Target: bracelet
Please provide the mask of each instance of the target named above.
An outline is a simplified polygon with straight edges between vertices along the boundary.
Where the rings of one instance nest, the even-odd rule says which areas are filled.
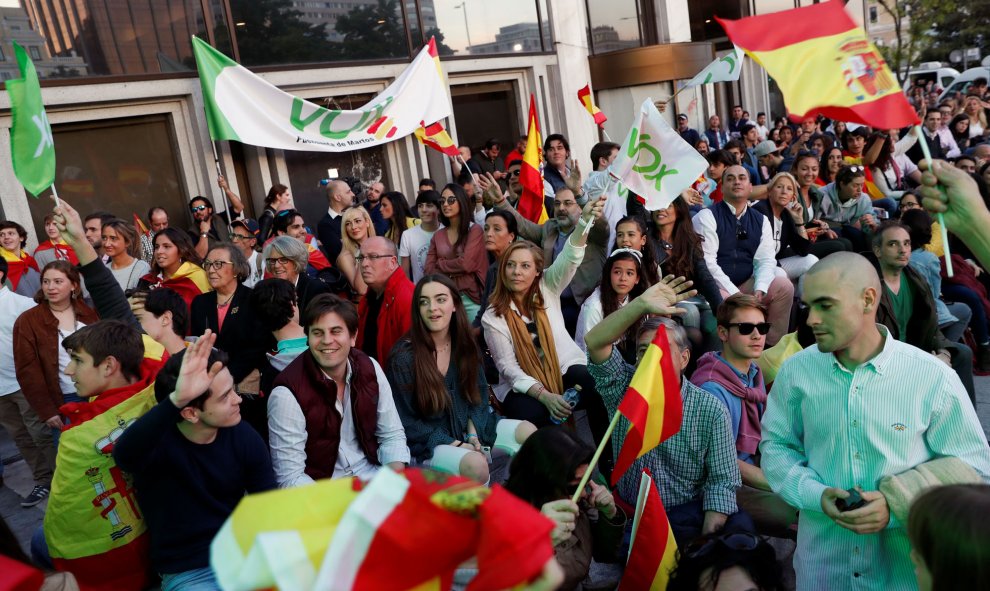
[[[806,227],[807,224],[806,223],[803,223],[799,224],[795,224],[795,227],[799,228],[804,227]]]
[[[467,439],[474,438],[478,438],[478,434],[474,433],[467,433],[466,435]]]

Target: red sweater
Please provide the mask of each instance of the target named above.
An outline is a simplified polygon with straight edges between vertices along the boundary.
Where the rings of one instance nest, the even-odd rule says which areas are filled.
[[[410,329],[411,321],[413,295],[415,286],[405,275],[401,268],[397,268],[390,277],[385,286],[380,312],[377,319],[377,341],[376,345],[377,360],[384,366],[394,344]],[[363,338],[366,331],[368,311],[367,296],[363,296],[358,304],[359,322],[359,328],[357,338],[357,348],[361,349],[363,345]]]

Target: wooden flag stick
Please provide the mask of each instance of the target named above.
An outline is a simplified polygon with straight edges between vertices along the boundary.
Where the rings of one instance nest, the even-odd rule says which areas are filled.
[[[571,500],[576,504],[580,498],[590,478],[592,473],[597,465],[604,449],[610,440],[611,435],[615,428],[621,413],[616,412],[613,417],[596,450],[591,461],[580,482]]]
[[[949,278],[954,276],[952,264],[950,248],[948,237],[947,228],[945,224],[943,214],[940,212],[936,214],[940,227],[946,267],[946,273]],[[915,128],[923,155],[926,161],[928,170],[932,170],[933,161],[927,141],[922,128],[920,124],[916,124]]]

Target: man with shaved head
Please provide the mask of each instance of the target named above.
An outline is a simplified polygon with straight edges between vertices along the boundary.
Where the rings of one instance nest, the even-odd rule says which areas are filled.
[[[410,328],[414,286],[399,266],[396,244],[386,238],[378,236],[367,238],[361,245],[356,260],[362,278],[368,287],[368,291],[361,299],[358,306],[359,322],[356,346],[370,356],[385,364],[392,347]]]
[[[894,339],[887,328],[875,322],[882,291],[881,280],[871,263],[859,254],[840,252],[824,258],[806,273],[802,298],[817,344],[787,359],[774,383],[762,424],[762,467],[772,489],[800,511],[797,546],[794,558],[798,589],[881,589],[885,591],[917,589],[904,522],[894,514],[903,516],[911,495],[891,495],[889,484],[880,479],[902,474],[937,458],[954,458],[973,468],[983,481],[990,480],[990,449],[976,414],[956,373],[930,353]],[[864,503],[857,508],[845,506],[853,489]]]
[[[341,227],[343,210],[351,206],[355,196],[351,188],[346,182],[339,180],[333,180],[328,184],[326,189],[329,205],[327,213],[319,222],[317,228],[317,236],[329,261],[336,261],[342,249],[342,240]]]

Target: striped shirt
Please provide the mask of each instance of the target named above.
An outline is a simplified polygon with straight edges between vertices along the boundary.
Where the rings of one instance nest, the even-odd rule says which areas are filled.
[[[822,353],[814,345],[787,359],[776,379],[762,423],[762,467],[771,486],[784,500],[800,510],[799,532],[794,560],[798,589],[847,589],[895,591],[901,589],[917,589],[905,527],[892,516],[886,530],[862,536],[838,526],[821,511],[820,499],[826,487],[851,488],[859,486],[866,491],[876,491],[881,477],[900,474],[937,457],[956,457],[973,467],[986,482],[990,476],[990,449],[976,414],[958,377],[951,369],[930,354],[890,337],[886,328],[878,325],[885,342],[880,354],[850,372],[830,353]]]
[[[684,379],[680,382],[683,402],[683,417],[680,431],[634,462],[617,484],[619,496],[628,504],[635,506],[639,488],[640,474],[645,467],[650,470],[664,505],[669,508],[686,503],[699,496],[703,496],[703,509],[730,515],[737,512],[735,492],[741,485],[741,478],[736,459],[736,452],[727,410],[714,396]],[[599,365],[589,360],[588,368],[611,418],[615,414],[632,378],[636,368],[624,361],[617,347],[612,347],[611,357]],[[613,453],[616,459],[631,423],[622,415],[612,435]]]

